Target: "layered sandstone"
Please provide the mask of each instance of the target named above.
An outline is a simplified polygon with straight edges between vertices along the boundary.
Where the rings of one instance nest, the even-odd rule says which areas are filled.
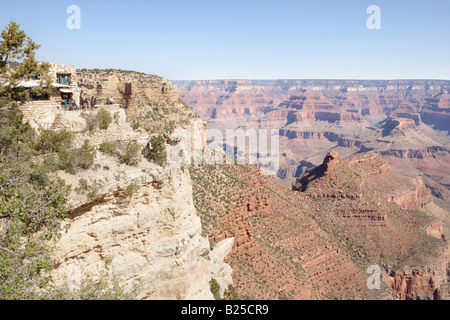
[[[321,175],[311,175],[315,170],[310,170],[297,180],[301,187],[294,186],[315,200],[320,189],[319,198],[344,199],[359,202],[360,209],[356,211],[350,203],[342,209],[342,205],[331,209],[339,215],[327,214],[327,228],[344,233],[345,242],[349,244],[356,240],[359,256],[367,255],[385,265],[385,281],[398,295],[398,299],[434,299],[446,287],[450,280],[447,274],[448,262],[448,243],[442,231],[442,222],[448,223],[448,216],[442,216],[444,220],[436,220],[435,216],[428,213],[426,207],[432,204],[430,192],[419,178],[412,180],[399,176],[392,171],[386,163],[373,154],[350,158],[340,161],[336,154],[331,154],[327,157],[334,165],[320,168]],[[338,190],[337,193],[323,193],[323,189]],[[389,201],[398,204],[398,208],[388,206]],[[377,231],[376,225],[382,228]],[[404,271],[413,269],[413,272]],[[342,218],[347,221],[342,223]],[[423,213],[419,214],[419,208]]]
[[[231,221],[236,223],[217,223],[218,227],[226,232],[242,235],[241,244],[235,246],[228,260],[233,269],[233,280],[239,292],[252,298],[294,299],[407,299],[444,298],[449,279],[443,273],[448,267],[447,244],[442,225],[448,214],[438,216],[431,213],[432,203],[428,203],[429,193],[419,179],[413,180],[396,174],[387,163],[374,154],[360,155],[342,159],[334,150],[323,158],[321,166],[309,169],[294,186],[295,191],[288,190],[267,177],[260,175],[257,168],[246,166],[217,165],[212,167],[204,166],[191,170],[194,187],[194,204],[199,210],[202,221]],[[382,271],[383,280],[380,290],[370,290],[367,286],[367,268],[376,263]],[[417,271],[411,279],[416,285],[409,286],[406,294],[400,282],[403,272],[409,268]],[[245,199],[260,199],[253,211],[242,201],[240,195]],[[215,234],[217,229],[213,223],[205,224],[210,235]],[[405,208],[389,201],[391,195],[405,201],[399,201]],[[425,282],[431,278],[425,274],[433,274],[434,285],[425,286]],[[214,188],[210,187],[207,181],[214,181]],[[389,279],[398,277],[395,283]]]
[[[78,84],[81,89],[81,96],[89,98],[93,96],[98,98],[98,102],[106,102],[106,98],[113,98],[114,102],[123,104],[127,108],[131,108],[139,106],[140,104],[165,103],[176,102],[178,99],[178,90],[170,81],[159,76],[146,74],[131,71],[113,70],[83,69],[77,70]]]
[[[63,127],[75,133],[75,146],[79,147],[86,139],[97,150],[94,165],[86,170],[78,170],[75,175],[59,170],[58,176],[72,186],[68,199],[69,217],[64,221],[61,235],[52,253],[56,266],[52,274],[57,286],[67,286],[72,290],[78,288],[83,280],[105,274],[130,288],[138,279],[141,285],[138,299],[213,299],[209,281],[214,277],[221,286],[222,292],[232,282],[230,266],[223,261],[234,245],[234,238],[226,237],[212,250],[209,242],[202,230],[202,224],[193,203],[191,179],[187,167],[187,162],[201,154],[206,142],[205,125],[194,112],[177,100],[175,87],[161,78],[152,76],[103,70],[94,72],[80,72],[79,81],[90,90],[89,81],[97,81],[100,76],[103,90],[97,97],[112,95],[117,100],[113,93],[121,90],[120,86],[128,81],[145,86],[147,90],[138,86],[136,94],[142,89],[148,104],[134,107],[134,103],[127,105],[102,105],[101,107],[109,111],[113,119],[107,130],[85,131],[86,119],[77,111],[69,111],[54,116],[58,121],[58,126],[53,126],[54,130]],[[177,139],[177,144],[166,144],[168,160],[164,168],[142,157],[137,166],[131,166],[120,162],[116,156],[110,156],[97,151],[102,142],[118,141],[122,143],[135,143],[143,149],[149,142],[149,138],[156,133],[133,125],[132,108],[150,111],[155,116],[148,119],[150,124],[156,127],[168,119],[173,120],[171,128],[159,127],[171,139]],[[96,115],[98,109],[84,111],[89,115]],[[180,150],[184,150],[184,157],[180,157]]]
[[[280,167],[278,177],[288,179],[296,177],[306,168],[297,164],[319,165],[327,151],[332,148],[337,148],[343,157],[372,150],[383,156],[395,170],[412,175],[423,175],[424,182],[432,191],[433,195],[444,200],[450,199],[448,158],[446,154],[450,147],[448,137],[449,87],[449,81],[429,80],[286,80],[220,80],[216,81],[176,81],[182,99],[199,113],[202,118],[208,122],[208,127],[222,130],[239,128],[246,129],[280,129]]]

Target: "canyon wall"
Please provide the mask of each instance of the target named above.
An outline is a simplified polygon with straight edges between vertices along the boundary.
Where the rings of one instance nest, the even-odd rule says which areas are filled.
[[[363,152],[374,151],[385,158],[395,170],[406,174],[423,176],[423,180],[434,196],[448,202],[450,198],[449,156],[450,144],[448,136],[449,131],[450,99],[449,89],[450,81],[443,80],[266,80],[207,80],[203,81],[174,81],[179,89],[181,99],[197,111],[203,120],[207,121],[208,127],[222,130],[239,128],[246,129],[280,129],[280,166],[278,177],[285,179],[291,179],[303,172],[305,167],[298,164],[319,165],[328,150],[334,148],[344,157]]]
[[[132,169],[125,168],[119,180],[114,182],[91,198],[81,201],[71,201],[71,214],[66,223],[71,226],[58,242],[54,254],[57,263],[55,276],[60,282],[69,281],[74,286],[79,285],[79,280],[88,275],[97,275],[104,271],[131,285],[138,278],[143,285],[138,299],[213,299],[209,285],[211,277],[230,283],[231,275],[230,267],[217,260],[210,259],[210,257],[219,255],[220,247],[212,252],[208,241],[201,233],[201,223],[193,205],[191,183],[188,171],[177,166],[171,165],[162,170],[158,167],[142,173],[140,168]],[[113,173],[87,172],[89,176],[113,180]],[[137,186],[138,190],[133,196],[126,193],[126,187],[132,183]]]
[[[448,224],[448,212],[438,217],[426,211],[434,207],[433,202],[428,202],[430,194],[419,179],[412,179],[399,175],[392,170],[387,162],[373,153],[354,156],[342,160],[334,150],[322,158],[322,165],[310,169],[300,177],[292,192],[263,174],[257,168],[246,165],[219,165],[190,168],[194,186],[194,203],[213,242],[233,234],[237,240],[227,260],[233,268],[233,280],[239,292],[254,299],[449,299],[445,294],[450,279],[445,273],[448,268],[448,243],[443,232],[443,223]],[[380,267],[383,281],[379,290],[369,290],[366,283],[369,276],[366,271],[373,263]],[[398,202],[389,202],[393,196]]]
[[[77,70],[78,84],[81,90],[82,97],[89,98],[93,96],[98,98],[98,102],[105,103],[107,98],[113,98],[114,102],[123,104],[125,108],[131,108],[151,104],[177,102],[178,98],[178,89],[168,80],[158,76],[131,71],[113,70],[85,69]]]
[[[37,123],[49,122],[47,129],[58,130],[63,127],[75,134],[74,146],[79,147],[87,140],[96,151],[94,165],[87,169],[78,169],[74,174],[58,170],[57,175],[72,187],[68,199],[69,217],[64,221],[60,237],[52,253],[55,264],[53,275],[56,285],[76,291],[87,278],[99,279],[105,273],[109,279],[116,279],[129,290],[139,281],[140,287],[138,299],[214,299],[209,286],[212,277],[220,284],[222,293],[232,282],[231,267],[223,261],[233,247],[234,237],[226,237],[212,249],[207,237],[202,231],[202,223],[193,204],[192,185],[188,168],[189,161],[200,154],[206,145],[206,125],[194,112],[178,99],[176,88],[166,79],[155,76],[115,70],[82,70],[77,73],[83,97],[95,96],[101,104],[106,97],[112,97],[117,104],[99,105],[111,114],[112,122],[107,129],[86,130],[86,117],[94,117],[100,108],[85,111],[85,117],[78,110],[61,112],[51,105],[36,105],[34,110],[25,110],[26,119]],[[161,133],[166,137],[167,163],[162,167],[138,154],[139,162],[134,165],[127,165],[115,155],[108,155],[99,151],[102,142],[117,142],[127,145],[136,143],[140,150],[148,146],[150,137]],[[180,150],[185,150],[185,156],[180,158]]]

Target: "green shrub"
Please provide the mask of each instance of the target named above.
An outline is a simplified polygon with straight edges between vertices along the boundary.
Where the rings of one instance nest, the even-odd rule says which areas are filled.
[[[42,131],[37,140],[36,145],[36,150],[42,153],[56,152],[60,152],[65,149],[69,149],[72,145],[74,137],[72,132],[64,128],[64,129],[57,131],[46,130]]]
[[[85,130],[88,131],[93,131],[97,129],[106,130],[109,126],[112,123],[113,119],[110,112],[104,109],[100,109],[97,113],[92,113],[82,112],[81,115],[86,121],[86,126]]]
[[[79,187],[75,188],[75,191],[79,193],[83,193],[89,190],[89,188],[88,181],[85,179],[83,178],[79,180]]]
[[[126,143],[127,142],[113,141],[103,141],[99,147],[99,151],[105,154],[112,156],[117,156],[120,162],[124,163],[128,165],[135,166],[141,161],[141,148],[139,144],[134,141]]]
[[[113,119],[110,112],[105,110],[106,109],[100,109],[97,114],[96,116],[98,120],[100,130],[106,130],[112,122]]]
[[[100,145],[99,147],[99,151],[105,154],[112,156],[117,155],[118,151],[119,143],[118,141],[103,141]]]
[[[95,179],[89,184],[88,180],[87,180],[83,178],[79,180],[79,186],[73,190],[79,194],[87,194],[88,199],[92,199],[94,198],[98,195],[101,184]]]
[[[75,173],[75,169],[79,168],[83,169],[87,169],[91,167],[94,163],[95,153],[95,148],[91,146],[87,140],[85,140],[83,145],[79,148],[76,149],[66,150],[60,153],[60,168],[73,174]]]
[[[235,287],[231,284],[229,284],[227,289],[224,291],[223,296],[223,300],[240,300],[240,299],[236,291]]]
[[[36,132],[35,131],[28,122],[24,123],[22,111],[14,104],[10,106],[0,108],[0,155],[4,155],[11,153],[18,155],[30,157],[35,153],[34,147],[35,147]],[[2,101],[0,96],[0,104],[7,103]]]
[[[132,125],[133,130],[137,130],[140,126],[140,123],[138,122],[133,122]]]
[[[144,156],[147,160],[155,162],[161,166],[162,166],[166,163],[167,159],[167,155],[164,136],[161,135],[151,137],[149,142],[150,146],[147,146],[144,150]]]
[[[141,148],[137,142],[133,141],[128,143],[128,144],[123,152],[119,153],[119,160],[124,163],[128,165],[136,166],[141,160],[141,153],[140,155]]]
[[[131,184],[127,186],[124,192],[125,195],[127,196],[131,196],[139,191],[139,187],[136,182],[132,182]]]
[[[220,293],[220,286],[216,280],[215,278],[211,278],[210,283],[210,287],[211,293],[212,293],[215,300],[221,300]]]
[[[96,117],[92,114],[94,113],[88,113],[84,111],[82,112],[81,113],[81,117],[85,119],[86,121],[85,131],[94,131],[98,126],[98,122],[97,124]]]

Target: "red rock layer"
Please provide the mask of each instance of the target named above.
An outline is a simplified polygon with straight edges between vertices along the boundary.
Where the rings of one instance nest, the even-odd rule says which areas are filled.
[[[406,295],[400,275],[409,267],[421,271],[411,278],[414,283],[425,283],[420,277],[428,272],[441,275],[446,268],[448,257],[443,253],[448,245],[445,239],[439,237],[439,222],[419,211],[403,209],[399,204],[387,201],[390,195],[396,195],[400,200],[404,194],[408,199],[399,203],[408,209],[416,209],[426,204],[429,193],[419,180],[412,181],[393,172],[387,163],[374,154],[363,155],[342,159],[332,151],[325,159],[320,169],[310,169],[305,187],[302,192],[288,190],[270,179],[259,174],[258,169],[248,166],[228,165],[193,169],[192,175],[196,205],[199,209],[204,202],[217,203],[206,213],[217,218],[218,224],[207,231],[213,242],[229,236],[236,236],[237,242],[228,260],[232,267],[234,283],[241,295],[259,299],[350,299],[427,298],[441,296],[448,278],[434,277],[434,286],[412,285]],[[374,263],[382,267],[384,281],[381,290],[368,290],[366,283],[367,279],[366,268]],[[214,196],[210,196],[202,182],[207,177],[215,182]],[[392,281],[387,277],[392,275],[399,280]],[[228,207],[219,204],[227,203]]]

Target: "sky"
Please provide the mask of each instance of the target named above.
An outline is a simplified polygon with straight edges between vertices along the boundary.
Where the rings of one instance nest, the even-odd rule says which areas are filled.
[[[11,20],[16,21],[27,34],[41,46],[36,55],[40,61],[74,65],[78,68],[107,68],[131,70],[162,76],[171,80],[250,79],[450,79],[450,0],[311,0],[307,1],[293,0],[222,0],[182,1],[178,0],[106,1],[57,0],[47,1],[0,0],[0,29],[4,29]],[[369,29],[366,21],[374,14],[366,9],[375,4],[380,10],[380,29]],[[80,9],[79,20],[74,20],[73,11],[66,12],[70,5],[76,5]],[[79,28],[69,29],[68,22],[80,21]]]

